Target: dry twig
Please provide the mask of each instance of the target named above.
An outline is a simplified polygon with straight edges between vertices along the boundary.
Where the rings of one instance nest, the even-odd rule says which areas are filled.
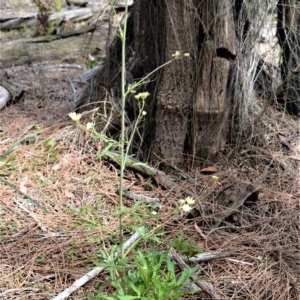
[[[67,298],[74,292],[84,285],[86,283],[97,276],[97,275],[105,269],[105,267],[96,267],[90,271],[86,274],[74,282],[71,286],[55,297],[51,299],[54,300],[62,300]],[[125,251],[127,249],[138,240],[140,236],[139,230],[131,236],[124,244],[123,247]]]
[[[192,276],[193,279],[196,285],[207,294],[213,298],[214,299],[221,299],[219,295],[218,295],[214,292],[213,287],[209,282],[202,280],[200,280],[194,276]],[[171,258],[174,259],[182,270],[189,267],[184,261],[184,259],[176,252],[174,248],[171,248],[170,253]]]

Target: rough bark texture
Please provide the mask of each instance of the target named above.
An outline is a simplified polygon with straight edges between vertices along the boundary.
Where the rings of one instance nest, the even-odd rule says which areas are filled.
[[[20,4],[21,7],[14,10],[8,8],[1,10],[0,17],[0,27],[1,33],[0,40],[1,44],[0,53],[0,66],[4,68],[30,63],[60,59],[67,56],[80,57],[89,53],[96,53],[96,49],[105,48],[105,41],[102,36],[107,36],[107,29],[105,25],[106,21],[101,13],[99,17],[99,11],[109,11],[109,8],[104,8],[103,4],[96,7],[73,9],[68,9],[64,7],[62,11],[54,13],[48,15],[48,23],[43,23],[46,33],[38,31],[43,28],[41,21],[39,22],[37,18],[37,12],[32,12],[30,6],[24,7]],[[85,44],[83,50],[83,33],[93,32],[94,39],[90,39],[86,34],[86,42],[89,38],[89,42]]]
[[[170,60],[175,52],[189,53],[189,57],[182,56],[153,74],[148,84],[140,88],[140,91],[147,91],[152,95],[147,100],[147,115],[144,125],[142,147],[144,158],[154,158],[182,168],[197,166],[199,161],[214,160],[224,147],[230,131],[229,118],[233,119],[229,111],[233,106],[243,112],[244,107],[252,100],[252,75],[250,66],[253,55],[252,50],[242,52],[234,47],[239,44],[244,45],[244,38],[250,41],[251,46],[254,42],[249,37],[249,28],[255,27],[255,8],[249,18],[253,24],[245,22],[245,15],[249,9],[242,1],[236,3],[232,0],[217,1],[207,0],[141,0],[134,3],[132,16],[128,25],[127,48],[127,82],[137,81]],[[111,47],[106,61],[102,69],[90,82],[88,95],[95,100],[101,90],[107,93],[114,89],[113,99],[118,104],[118,89],[120,82],[120,63],[121,59],[120,40],[116,38]],[[129,120],[134,120],[134,101],[129,98],[126,105]],[[247,121],[249,116],[242,118]],[[247,110],[243,115],[247,115]]]
[[[165,1],[164,13],[163,17],[165,26],[165,38],[161,42],[160,48],[162,49],[161,55],[168,61],[177,50],[183,53],[190,53],[190,58],[183,57],[162,69],[160,78],[157,88],[155,114],[155,130],[153,138],[151,142],[152,148],[152,152],[170,163],[181,166],[186,165],[185,159],[183,156],[191,125],[191,117],[194,93],[194,87],[196,68],[194,59],[197,46],[197,25],[198,21],[195,17],[195,7],[193,1],[185,1]]]
[[[205,158],[213,158],[219,150],[223,148],[226,142],[228,123],[229,92],[230,87],[231,66],[235,57],[235,31],[232,7],[232,4],[230,0],[224,1],[203,1],[200,6],[201,30],[200,56],[199,60],[197,88],[193,114],[193,156]]]
[[[294,114],[300,116],[300,72],[299,68],[300,62],[300,10],[299,1],[295,0],[279,0],[277,5],[278,15],[277,35],[278,37],[279,43],[282,49],[282,56],[281,73],[284,84],[278,92],[277,96],[279,104],[283,104],[285,109]]]
[[[235,39],[233,13],[231,1],[185,1],[150,1],[138,1],[135,5],[135,32],[135,47],[138,57],[141,57],[147,69],[146,73],[170,59],[176,51],[190,54],[190,58],[182,57],[160,71],[155,89],[150,102],[145,134],[146,148],[152,147],[150,152],[157,155],[167,162],[180,166],[187,166],[187,157],[212,158],[225,143],[228,118],[228,86],[231,63],[235,56]]]
[[[152,71],[159,66],[162,65],[165,60],[165,55],[164,50],[166,42],[165,39],[166,34],[165,27],[165,2],[160,0],[154,0],[150,1],[136,1],[134,7],[133,15],[134,21],[134,47],[135,53],[131,70],[131,72],[133,79],[137,79],[141,78]],[[150,154],[152,145],[152,138],[155,133],[156,102],[155,98],[157,94],[157,87],[161,79],[161,69],[151,78],[152,81],[141,89],[146,90],[151,94],[149,99],[147,99],[147,115],[143,130],[143,148],[145,159]]]

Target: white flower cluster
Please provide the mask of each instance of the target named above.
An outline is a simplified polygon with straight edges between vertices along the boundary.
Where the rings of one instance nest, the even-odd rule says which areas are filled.
[[[184,210],[182,211],[185,212],[190,212],[193,208],[194,203],[195,205],[195,201],[192,197],[188,197],[184,199],[180,199],[179,201],[179,205],[180,209]]]

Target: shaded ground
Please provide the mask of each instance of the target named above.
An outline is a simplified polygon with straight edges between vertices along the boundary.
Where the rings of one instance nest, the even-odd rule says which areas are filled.
[[[84,65],[74,64],[72,69],[71,63],[66,69],[60,68],[58,64],[56,67],[55,63],[50,65],[55,68],[51,70],[43,69],[43,67],[47,67],[47,64],[43,64],[34,66],[21,66],[9,69],[8,69],[7,74],[11,80],[20,83],[29,88],[24,97],[24,98],[17,103],[15,103],[13,107],[9,107],[4,111],[0,113],[3,115],[10,115],[10,121],[17,114],[26,113],[26,117],[31,119],[33,123],[47,123],[64,117],[71,111],[74,106],[72,102],[73,92],[70,80],[78,75],[83,72]],[[2,130],[6,132],[6,124],[1,123]]]
[[[100,260],[97,256],[99,249],[108,248],[115,243],[118,232],[118,220],[114,214],[117,210],[118,167],[106,160],[95,160],[95,156],[103,147],[102,143],[94,141],[89,134],[76,127],[67,116],[72,104],[69,96],[73,94],[67,78],[78,75],[82,70],[68,70],[61,72],[37,72],[25,66],[10,72],[21,80],[33,82],[32,87],[25,101],[7,107],[0,113],[0,153],[4,152],[15,141],[26,135],[34,136],[14,148],[12,153],[0,162],[1,177],[38,202],[41,208],[7,185],[0,183],[0,241],[1,245],[0,286],[0,299],[49,299],[59,293],[92,268]],[[165,190],[155,184],[151,179],[138,176],[132,172],[126,172],[125,187],[137,193],[160,198],[160,213],[155,218],[146,207],[138,211],[149,228],[164,224],[162,228],[166,235],[161,240],[161,249],[182,232],[207,252],[229,252],[231,260],[227,258],[199,263],[199,276],[204,276],[225,299],[299,299],[299,194],[297,162],[299,158],[297,147],[297,123],[284,115],[272,111],[271,115],[276,115],[278,131],[285,135],[293,147],[293,151],[284,149],[275,132],[269,132],[270,149],[253,149],[230,163],[224,158],[219,164],[221,170],[217,174],[221,186],[241,181],[250,183],[260,190],[259,200],[248,203],[230,220],[208,236],[200,234],[195,225],[201,216],[191,220],[181,215],[176,204],[185,195],[179,191]],[[210,203],[217,188],[210,175],[201,175],[198,170],[186,181],[182,181],[182,190],[190,190],[200,206]],[[105,275],[101,275],[74,294],[70,299],[86,299],[87,292],[95,293],[99,283],[105,285]],[[138,219],[127,216],[125,220],[128,233],[132,232],[132,226],[142,224]],[[127,207],[132,206],[132,200],[124,200]],[[200,299],[198,295],[192,299]],[[87,114],[86,121],[91,117]]]
[[[43,70],[40,65],[7,69],[9,76],[30,86],[25,99],[7,107],[0,113],[0,156],[14,143],[25,135],[30,136],[16,146],[10,154],[0,160],[0,177],[16,187],[18,191],[0,181],[0,299],[50,299],[62,291],[95,266],[99,261],[99,249],[109,249],[117,242],[118,228],[117,207],[118,167],[109,161],[94,158],[105,145],[100,141],[96,141],[86,132],[76,126],[67,116],[73,106],[73,89],[69,80],[79,76],[83,72],[85,60],[72,61],[74,68]],[[141,218],[125,216],[126,235],[131,235],[134,227],[146,223],[150,230],[159,226],[162,234],[158,247],[162,249],[170,246],[181,231],[204,252],[228,252],[228,257],[199,263],[199,276],[210,282],[222,299],[299,299],[299,270],[300,266],[299,247],[299,164],[300,156],[298,123],[291,118],[270,109],[263,118],[262,134],[270,141],[268,149],[256,147],[247,148],[236,158],[230,161],[225,157],[219,162],[218,181],[214,181],[210,175],[202,175],[197,169],[185,179],[179,181],[182,190],[165,190],[150,178],[138,175],[131,171],[126,172],[124,186],[139,194],[160,198],[158,215],[154,216],[149,207],[142,207],[136,212]],[[254,202],[249,201],[216,230],[209,234],[201,232],[201,208],[213,203],[216,191],[230,184],[234,185],[240,182],[247,182],[260,191],[258,200]],[[104,272],[72,295],[69,299],[87,299],[87,293],[95,293],[100,285],[109,288]],[[193,217],[182,214],[177,205],[187,189],[196,201],[198,215]],[[84,116],[84,122],[92,121],[92,113]],[[152,241],[141,241],[142,247],[148,247]],[[125,206],[132,207],[132,200],[125,199]],[[197,294],[190,299],[202,299],[203,295]],[[51,62],[51,66],[67,62],[66,61]],[[278,132],[285,138],[279,139]],[[291,147],[284,145],[287,140]]]

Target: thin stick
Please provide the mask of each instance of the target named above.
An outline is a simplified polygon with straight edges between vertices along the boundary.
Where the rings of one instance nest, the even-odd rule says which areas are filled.
[[[0,174],[0,182],[4,183],[6,185],[23,196],[26,198],[32,203],[43,210],[44,212],[48,213],[48,211],[41,205],[39,201],[32,198],[23,192],[19,189],[13,184],[4,179]]]
[[[36,223],[40,229],[41,229],[43,233],[45,233],[49,234],[47,229],[35,215],[34,213],[33,213],[29,210],[21,203],[17,200],[15,199],[13,200],[17,205],[17,206],[27,213]]]
[[[212,284],[206,281],[202,280],[200,280],[194,276],[191,276],[197,286],[207,294],[213,298],[214,299],[221,299],[219,295],[218,295],[213,291],[213,287]],[[182,270],[189,267],[184,261],[184,259],[174,250],[176,249],[171,248],[170,255],[172,259],[174,259]]]
[[[226,257],[230,255],[230,253],[226,252],[207,252],[205,253],[200,253],[193,257],[191,257],[187,259],[186,260],[190,262],[202,262],[217,259]]]
[[[153,198],[148,196],[137,194],[129,190],[123,190],[123,194],[126,198],[131,199],[135,201],[142,201],[151,204],[159,203],[160,202],[159,198]]]
[[[248,262],[239,260],[230,258],[225,258],[226,260],[232,262],[237,263],[243,265],[248,265],[252,266],[255,264]]]
[[[33,229],[36,225],[35,223],[31,224],[26,226],[22,229],[16,233],[11,236],[11,239],[14,239],[20,237],[21,235],[25,235],[29,230]]]
[[[105,267],[95,267],[95,268],[77,280],[69,287],[61,293],[55,297],[50,300],[63,300],[67,298],[74,292],[84,285],[86,283],[97,276],[97,275],[105,269]],[[140,235],[140,233],[142,230],[140,227],[139,230],[132,235],[123,245],[123,250],[125,250],[128,248],[135,242],[139,239]]]
[[[8,294],[13,293],[19,292],[17,293],[28,291],[36,293],[40,291],[40,289],[36,288],[27,287],[25,288],[14,288],[6,290],[2,292],[1,291],[0,289],[0,295],[1,299],[5,299],[3,298],[1,298]]]
[[[121,67],[121,121],[120,144],[121,158],[120,169],[119,192],[119,213],[120,211],[119,218],[119,228],[120,252],[121,258],[124,258],[124,244],[123,211],[123,187],[124,175],[126,164],[127,156],[126,158],[125,143],[125,117],[126,93],[125,88],[126,90],[126,39],[127,29],[128,11],[128,7],[127,0],[125,0],[124,24],[123,28],[119,27],[119,32],[121,39],[122,44]]]

